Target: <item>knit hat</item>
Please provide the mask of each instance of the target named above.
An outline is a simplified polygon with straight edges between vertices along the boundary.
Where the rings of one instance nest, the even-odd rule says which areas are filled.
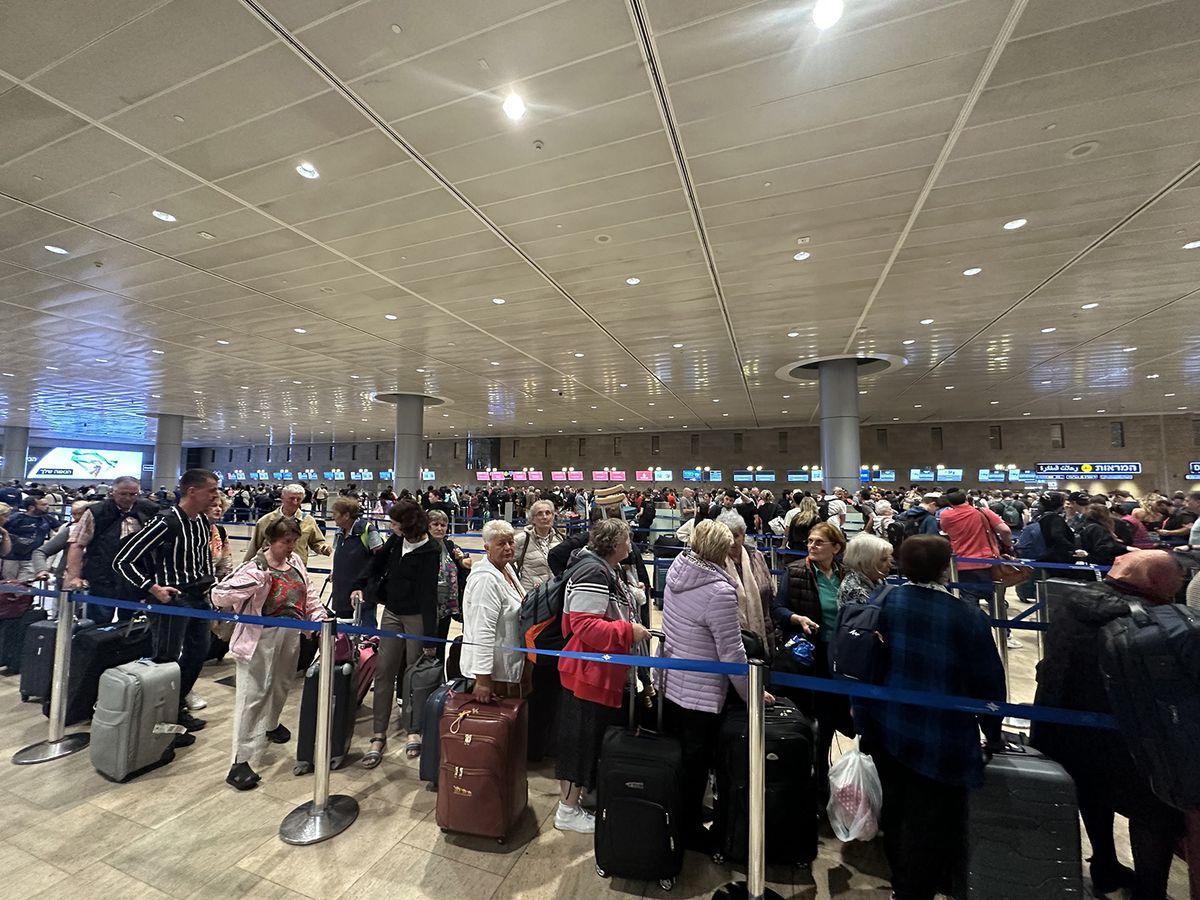
[[[1167,604],[1173,601],[1184,580],[1184,570],[1170,552],[1155,550],[1137,550],[1117,557],[1107,577],[1119,590],[1139,596],[1157,605]]]

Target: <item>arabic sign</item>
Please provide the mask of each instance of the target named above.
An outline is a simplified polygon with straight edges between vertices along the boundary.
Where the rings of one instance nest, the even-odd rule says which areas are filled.
[[[1068,478],[1115,479],[1142,474],[1142,465],[1138,462],[1054,462],[1052,463],[1038,463],[1036,467],[1037,474],[1042,477],[1063,479]]]

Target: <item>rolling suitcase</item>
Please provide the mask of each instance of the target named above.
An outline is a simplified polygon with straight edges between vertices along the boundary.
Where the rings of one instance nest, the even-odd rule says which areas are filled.
[[[175,757],[172,745],[176,734],[185,730],[177,724],[179,707],[180,671],[177,662],[157,663],[150,660],[140,660],[107,670],[100,679],[96,709],[92,718],[90,752],[92,764],[101,775],[115,781],[125,781],[152,768],[168,763]]]
[[[527,763],[527,709],[524,700],[505,699],[486,704],[478,703],[470,693],[452,693],[449,698],[439,723],[440,760],[435,821],[442,830],[495,838],[502,844],[528,805]]]
[[[1061,766],[1030,747],[1024,746],[1019,736],[1006,734],[1006,749],[995,753],[986,767],[984,786],[969,794],[967,832],[968,849],[964,889],[954,895],[975,900],[1072,900],[1084,897],[1078,809],[1074,782]]]
[[[443,684],[443,663],[436,658],[422,655],[404,671],[402,682],[402,691],[403,707],[401,713],[402,726],[410,735],[423,733],[425,703],[430,695]]]
[[[816,784],[813,775],[815,732],[814,724],[799,711],[791,700],[777,696],[775,704],[765,708],[765,809],[766,861],[790,865],[811,863],[817,856],[819,817]],[[749,793],[748,724],[747,711],[743,708],[729,712],[722,724],[718,741],[713,831],[716,861],[746,861],[748,848]]]
[[[355,680],[356,661],[334,662],[330,741],[331,769],[341,768],[350,749],[358,710],[361,702],[357,694]],[[315,756],[315,748],[319,671],[323,662],[318,656],[306,671],[301,702],[297,738],[297,754],[292,773],[297,776],[312,773]]]
[[[73,635],[67,691],[65,724],[70,725],[90,720],[97,698],[100,677],[107,670],[139,659],[153,657],[153,638],[148,618],[141,616],[127,622],[81,629]],[[49,717],[49,700],[43,701],[43,714]]]
[[[440,727],[431,726],[422,737],[422,753],[420,757],[419,776],[421,780],[428,782],[436,789],[438,781],[438,771],[440,763]],[[440,723],[446,705],[452,692],[462,692],[467,689],[468,680],[460,677],[452,680],[440,686],[430,694],[425,703],[424,722]]]
[[[0,666],[5,667],[9,675],[19,674],[21,669],[25,639],[28,629],[36,623],[47,621],[48,615],[47,610],[37,607],[32,607],[12,618],[0,619]]]
[[[52,685],[57,633],[57,621],[43,620],[34,623],[26,630],[20,668],[20,695],[23,702],[49,699]],[[95,625],[90,619],[80,619],[73,624],[73,634]]]
[[[603,877],[615,876],[640,880],[656,880],[664,890],[670,890],[683,866],[684,844],[679,822],[682,803],[682,747],[677,739],[645,730],[614,726],[604,734],[597,776],[597,801],[594,846],[597,874]],[[631,726],[636,714],[637,692],[631,687],[635,674],[632,670],[629,697]],[[658,691],[658,724],[661,732],[663,691]],[[662,634],[654,631],[661,653]]]
[[[377,665],[378,637],[365,637],[357,646],[357,660],[355,674],[355,690],[357,701],[360,706],[373,685]]]

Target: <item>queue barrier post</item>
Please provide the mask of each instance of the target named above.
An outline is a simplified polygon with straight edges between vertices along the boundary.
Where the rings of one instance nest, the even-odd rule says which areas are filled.
[[[951,589],[955,596],[961,596],[961,591],[957,586],[959,579],[959,572],[958,568],[957,557],[952,555],[949,568],[949,581],[954,585]]]
[[[279,829],[280,838],[286,843],[296,845],[308,845],[324,841],[345,831],[357,818],[360,807],[354,798],[344,795],[330,795],[329,788],[331,762],[330,741],[333,707],[333,676],[335,649],[335,622],[331,619],[322,622],[319,641],[318,697],[314,757],[315,782],[313,800],[300,805],[284,818]]]
[[[1048,590],[1046,577],[1039,577],[1035,585],[1035,597],[1037,605],[1036,614],[1036,622],[1045,625],[1049,621],[1047,601],[1048,597]],[[1044,629],[1038,629],[1036,635],[1038,656],[1039,660],[1044,658],[1045,650]]]
[[[993,591],[989,598],[989,617],[994,623],[998,623],[1007,620],[1006,586],[1000,582],[993,582]],[[993,634],[1004,672],[1006,687],[1006,693],[1009,677],[1008,639],[1009,629],[997,624],[993,628]]]
[[[750,660],[748,668],[748,732],[749,778],[747,881],[728,882],[713,894],[713,900],[783,900],[778,893],[766,887],[765,850],[765,735],[764,678],[765,664],[759,660]]]
[[[20,749],[13,755],[12,762],[17,765],[28,765],[46,762],[73,754],[88,747],[90,742],[90,734],[83,732],[65,734],[66,699],[69,672],[74,615],[74,606],[70,594],[65,590],[60,592],[56,609],[57,619],[55,650],[50,701],[48,739]]]

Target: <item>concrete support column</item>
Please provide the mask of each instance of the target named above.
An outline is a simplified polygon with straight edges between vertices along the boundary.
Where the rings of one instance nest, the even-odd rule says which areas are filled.
[[[860,422],[858,398],[858,361],[853,358],[826,360],[819,364],[820,434],[824,488],[829,491],[836,487],[843,487],[850,491],[855,491],[859,483],[860,459]]]
[[[18,479],[25,480],[27,470],[26,465],[28,453],[30,428],[21,426],[9,425],[4,427],[4,460],[0,476],[5,480]]]
[[[170,491],[177,485],[181,474],[183,421],[182,415],[160,414],[156,417],[158,422],[156,437],[153,482],[150,489],[155,490],[160,486],[164,486]]]
[[[423,427],[424,397],[419,395],[396,394],[390,397],[396,406],[395,444],[393,488],[398,492],[406,488],[414,494],[419,494],[421,487],[421,470],[423,462]]]

